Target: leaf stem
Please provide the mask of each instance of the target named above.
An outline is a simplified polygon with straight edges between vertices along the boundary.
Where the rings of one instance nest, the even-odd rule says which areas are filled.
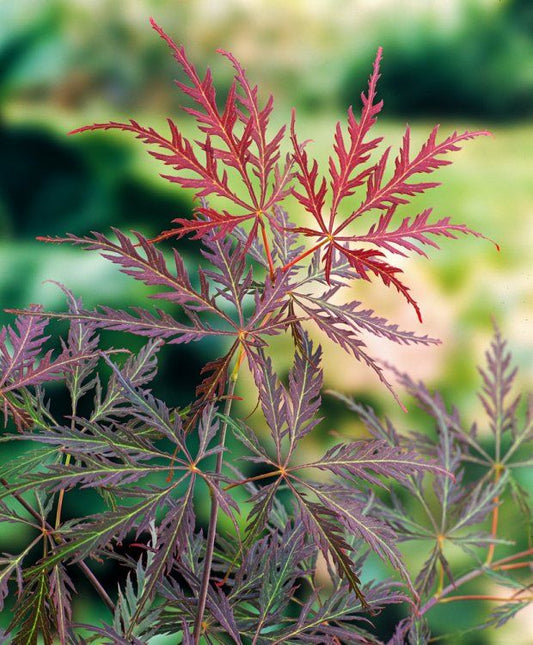
[[[270,276],[272,281],[274,277],[274,266],[267,235],[266,234],[266,228],[263,220],[261,216],[258,216],[259,226],[260,224],[262,238],[265,249],[266,254],[268,263]]]
[[[58,530],[60,526],[63,503],[64,501],[65,489],[61,489],[59,493],[57,507],[56,511],[55,526],[56,530]],[[76,407],[76,401],[74,395],[73,395],[71,415],[71,432],[74,432],[75,428]],[[65,466],[69,466],[71,459],[71,455],[67,453],[65,460]]]
[[[499,602],[526,602],[533,598],[533,597],[526,597],[522,598],[518,597],[503,597],[480,594],[473,594],[469,595],[465,595],[451,596],[444,598],[439,602],[444,603],[466,600],[483,600]]]
[[[215,495],[211,494],[211,506],[207,538],[207,542],[202,579],[198,600],[198,606],[194,628],[194,641],[195,645],[199,644],[202,633],[202,626],[208,592],[216,534],[216,530],[218,515],[218,502]],[[229,378],[228,391],[224,409],[224,416],[229,416],[231,409],[235,388],[238,376],[238,369],[233,371]],[[223,462],[223,449],[217,455],[215,471],[217,475],[221,474]],[[219,446],[224,447],[228,424],[225,420],[221,427],[220,439]],[[236,364],[239,365],[239,359]]]
[[[533,567],[533,562],[529,561],[525,561],[527,562],[512,563],[512,564],[503,565],[496,567],[495,566],[495,570],[505,571],[522,568],[527,567]]]
[[[61,518],[63,502],[64,501],[65,489],[61,489],[59,493],[55,521],[55,526],[56,530],[58,530],[61,522]],[[68,454],[66,456],[64,465],[67,466],[70,464],[71,456],[72,455]]]
[[[496,562],[492,564],[490,568],[496,569],[502,567],[500,566],[514,561],[522,557],[526,557],[532,555],[533,555],[533,547],[517,554],[514,554],[505,558],[501,559]]]
[[[323,240],[309,249],[303,252],[295,258],[281,268],[282,271],[285,272],[290,268],[318,249],[322,247],[329,239],[325,238]]]
[[[493,509],[492,514],[491,537],[496,539],[497,535],[499,516],[499,496],[494,496],[493,502],[495,505]],[[495,546],[494,542],[489,545],[485,564],[488,566],[492,561],[494,556]],[[495,464],[494,484],[497,485],[500,479],[501,475],[502,469],[500,464]]]
[[[419,608],[418,615],[423,616],[433,607],[440,602],[444,602],[446,596],[451,592],[457,589],[466,583],[480,576],[488,570],[497,570],[507,566],[516,560],[533,555],[533,547],[524,551],[512,555],[492,563],[488,565],[484,565],[476,569],[465,574],[445,587],[439,595],[435,595]],[[530,563],[517,563],[515,564],[525,565]]]
[[[238,481],[228,485],[228,486],[224,487],[224,491],[227,491],[239,486],[252,482],[261,480],[266,478],[279,476],[283,473],[279,468],[278,470],[272,471]]]

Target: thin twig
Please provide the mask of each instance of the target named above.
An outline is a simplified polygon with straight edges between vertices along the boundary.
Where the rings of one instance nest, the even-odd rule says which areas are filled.
[[[502,571],[513,570],[521,568],[529,567],[533,567],[533,561],[528,561],[524,562],[514,563],[511,564],[503,565],[493,568],[496,570]]]
[[[533,599],[529,597],[522,598],[518,597],[505,597],[495,596],[480,594],[472,594],[470,595],[465,595],[451,596],[444,598],[439,602],[444,603],[457,601],[472,600],[482,600],[508,603],[509,602],[525,602]]]
[[[211,573],[211,568],[214,551],[218,513],[218,502],[215,496],[211,492],[211,506],[203,573],[198,601],[198,606],[194,628],[194,644],[198,645],[202,634],[202,626]],[[231,374],[228,387],[228,393],[225,404],[224,411],[225,418],[230,414],[238,373],[238,371]],[[215,471],[217,475],[221,473],[223,462],[223,449],[217,455],[216,467]],[[220,442],[220,446],[224,447],[228,423],[224,421],[221,427]]]

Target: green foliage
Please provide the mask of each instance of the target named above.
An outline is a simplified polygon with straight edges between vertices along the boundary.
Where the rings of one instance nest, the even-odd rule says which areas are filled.
[[[515,0],[488,9],[472,6],[464,10],[458,25],[452,28],[421,20],[419,26],[401,26],[380,37],[387,52],[386,73],[382,87],[382,97],[392,113],[405,118],[430,116],[440,118],[467,118],[475,120],[512,121],[519,119],[530,119],[533,115],[533,79],[530,72],[533,59],[533,44],[531,40],[531,6],[527,1]],[[357,60],[352,71],[345,74],[341,92],[344,102],[355,102],[357,95],[352,91],[362,63]]]

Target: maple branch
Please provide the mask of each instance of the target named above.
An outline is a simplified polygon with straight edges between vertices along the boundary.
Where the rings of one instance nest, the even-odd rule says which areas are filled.
[[[76,563],[84,573],[87,578],[91,583],[100,597],[114,615],[115,610],[115,604],[109,596],[104,588],[86,563],[82,559]],[[41,517],[37,511],[29,504],[26,501],[22,496],[15,492],[10,493],[25,509],[35,519],[46,529],[56,542],[64,544],[64,540],[61,536],[47,520]],[[10,490],[10,485],[4,478],[0,478],[0,483],[8,490]]]
[[[85,562],[82,560],[76,563],[82,570],[87,578],[91,583],[106,605],[114,615],[115,611],[115,605],[103,587],[94,574]]]
[[[418,610],[418,615],[423,616],[433,607],[440,602],[444,602],[447,595],[460,587],[464,584],[482,575],[488,570],[495,570],[502,569],[510,563],[515,564],[514,568],[519,568],[515,565],[526,566],[532,562],[516,563],[513,561],[533,555],[533,547],[526,550],[512,555],[494,562],[490,564],[486,564],[465,574],[445,587],[439,595],[435,595],[431,598],[423,605]]]
[[[472,594],[470,595],[466,595],[450,596],[441,600],[441,604],[450,602],[466,600],[483,600],[501,602],[525,602],[531,600],[533,600],[533,596],[524,598],[518,597],[503,597],[480,594]]]
[[[202,626],[206,603],[211,572],[211,568],[214,551],[219,504],[217,499],[210,489],[211,505],[207,541],[202,580],[200,590],[198,597],[198,607],[195,622],[193,636],[195,645],[199,644],[202,633]],[[224,409],[224,417],[229,417],[231,410],[232,402],[238,376],[238,367],[241,363],[237,360],[236,369],[229,377],[228,391]],[[217,455],[215,470],[216,475],[220,474],[222,470],[224,450],[220,450]],[[219,446],[224,447],[228,424],[226,420],[221,425],[220,439]]]

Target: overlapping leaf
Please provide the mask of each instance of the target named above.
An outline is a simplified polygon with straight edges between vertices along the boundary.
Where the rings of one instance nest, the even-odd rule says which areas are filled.
[[[322,458],[307,465],[322,470],[327,470],[341,477],[352,477],[356,479],[364,480],[379,486],[385,485],[377,476],[391,477],[398,481],[404,482],[417,473],[431,472],[438,473],[445,476],[450,474],[443,468],[435,463],[429,462],[414,450],[390,446],[388,442],[376,440],[372,441],[364,440],[345,444],[339,444],[328,450]]]
[[[86,363],[94,360],[94,348],[91,343],[82,344],[78,347],[65,345],[60,353],[54,359],[52,349],[40,354],[48,337],[43,335],[49,319],[41,314],[43,308],[33,305],[25,315],[21,315],[16,319],[15,328],[10,326],[4,327],[0,332],[0,397],[2,401],[5,422],[10,414],[20,430],[31,423],[31,415],[25,410],[20,397],[25,388],[60,379]]]
[[[51,602],[54,606],[54,610],[57,633],[61,645],[68,645],[72,632],[71,624],[72,622],[72,593],[75,592],[75,587],[63,564],[55,566],[49,575],[50,579],[49,587]]]

